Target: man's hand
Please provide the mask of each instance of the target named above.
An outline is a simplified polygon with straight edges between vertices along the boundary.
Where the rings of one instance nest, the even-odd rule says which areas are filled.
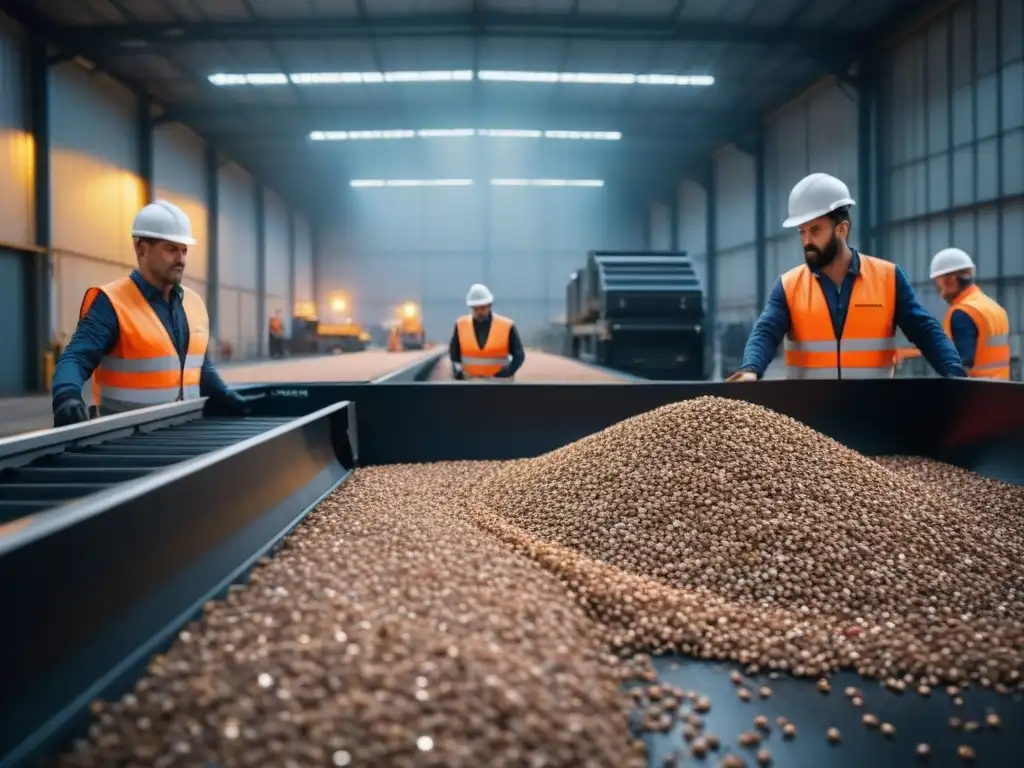
[[[57,409],[54,414],[54,427],[63,427],[88,421],[88,414],[84,402],[76,398],[72,398],[63,402]]]
[[[758,377],[756,373],[749,371],[741,370],[735,372],[726,379],[726,382],[752,382],[757,381]]]
[[[509,378],[511,374],[510,373],[509,366],[503,366],[499,371],[494,374],[494,378]]]

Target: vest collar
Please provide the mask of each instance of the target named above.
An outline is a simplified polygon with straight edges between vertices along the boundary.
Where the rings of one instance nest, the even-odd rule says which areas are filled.
[[[160,289],[148,282],[141,274],[138,269],[134,269],[131,274],[131,278],[135,283],[146,300],[151,303],[157,299],[162,297]],[[181,300],[183,296],[183,288],[179,285],[172,288],[172,294]]]
[[[972,284],[959,293],[956,297],[954,297],[950,303],[951,306],[955,306],[970,297],[979,292],[980,290],[976,284]]]
[[[856,249],[851,248],[852,259],[848,269],[848,273],[859,277],[861,270],[861,266],[860,255]],[[817,277],[821,278],[821,273],[819,268],[809,266],[810,271]]]

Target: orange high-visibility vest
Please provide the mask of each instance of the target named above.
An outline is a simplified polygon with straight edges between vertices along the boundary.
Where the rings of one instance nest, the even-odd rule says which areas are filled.
[[[273,335],[282,335],[284,330],[283,320],[275,316],[270,319],[269,324],[269,332]]]
[[[491,323],[485,345],[481,348],[477,342],[471,314],[460,317],[457,323],[459,344],[462,355],[463,372],[468,376],[479,377],[492,377],[508,363],[510,358],[510,334],[514,323],[509,319],[492,313]]]
[[[84,317],[101,291],[108,297],[118,318],[119,334],[114,348],[103,357],[93,376],[94,400],[104,415],[199,397],[201,370],[209,344],[209,319],[205,304],[196,292],[183,286],[183,306],[189,326],[190,338],[186,357],[183,365],[170,334],[130,276],[101,286],[88,289],[81,304],[80,319]]]
[[[969,377],[989,378],[1010,380],[1010,362],[1009,325],[1007,312],[997,302],[986,295],[975,285],[971,285],[952,301],[946,313],[944,324],[946,333],[952,338],[951,319],[954,311],[965,311],[978,329],[977,346],[973,365],[968,371]]]
[[[860,258],[860,273],[855,279],[845,324],[840,339],[836,338],[827,302],[818,279],[805,264],[783,274],[782,281],[790,316],[790,328],[785,343],[785,359],[788,378],[802,379],[871,378],[890,378],[893,374],[896,295],[895,264],[862,254]]]

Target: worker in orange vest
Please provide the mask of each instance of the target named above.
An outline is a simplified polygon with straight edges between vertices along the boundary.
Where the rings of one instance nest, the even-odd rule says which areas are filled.
[[[974,282],[975,266],[969,254],[958,248],[947,248],[936,253],[931,262],[930,277],[934,280],[940,296],[949,304],[944,321],[945,330],[953,342],[970,377],[1010,380],[1010,354],[1008,313],[997,302],[985,294]]]
[[[512,320],[492,313],[494,297],[485,285],[475,283],[469,290],[466,301],[471,313],[458,318],[449,346],[449,351],[454,377],[460,380],[470,378],[495,378],[512,379],[525,360],[525,352],[517,330]]]
[[[729,377],[727,381],[755,381],[763,376],[780,343],[785,342],[786,377],[794,379],[885,378],[893,376],[897,326],[922,352],[925,358],[942,376],[966,376],[956,349],[937,322],[918,301],[904,272],[893,263],[855,251],[847,244],[851,223],[848,209],[855,204],[845,183],[829,174],[813,173],[796,184],[789,196],[789,216],[782,226],[799,229],[806,263],[787,271],[774,286],[748,340],[740,369]]]
[[[276,309],[274,314],[270,319],[268,323],[268,331],[269,353],[271,358],[282,358],[284,355],[284,335],[285,331],[280,309]]]
[[[226,413],[243,417],[249,410],[245,399],[230,389],[222,380],[207,357],[210,330],[208,312],[200,295],[182,284],[189,245],[195,244],[188,216],[176,205],[158,200],[144,207],[137,215],[130,230],[139,266],[128,276],[85,291],[78,325],[55,367],[52,387],[54,423],[57,427],[85,421],[88,417],[82,394],[83,384],[92,376],[95,402],[101,416],[150,406],[207,396]]]

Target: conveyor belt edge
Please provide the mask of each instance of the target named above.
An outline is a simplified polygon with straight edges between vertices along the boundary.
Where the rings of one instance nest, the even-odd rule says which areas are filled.
[[[0,690],[0,768],[26,765],[53,750],[85,722],[90,700],[117,695],[133,682],[152,655],[171,642],[182,625],[197,614],[205,603],[238,581],[353,470],[355,458],[354,406],[347,401],[335,403],[250,439],[176,465],[35,518],[0,542],[0,611],[8,628],[0,634],[0,657],[10,660]]]

